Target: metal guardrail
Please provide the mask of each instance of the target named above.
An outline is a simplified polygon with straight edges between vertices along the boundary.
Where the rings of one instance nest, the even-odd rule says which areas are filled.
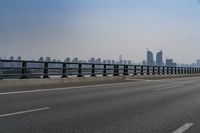
[[[137,65],[115,64],[104,64],[92,63],[88,63],[56,62],[35,61],[19,60],[0,60],[0,79],[15,78],[25,79],[26,78],[49,78],[55,76],[59,76],[63,78],[65,78],[71,76],[83,77],[84,76],[95,76],[99,75],[106,76],[111,75],[115,76],[124,75],[158,75],[179,74],[199,74],[200,72],[200,68],[192,67],[179,67],[161,66],[157,66]]]

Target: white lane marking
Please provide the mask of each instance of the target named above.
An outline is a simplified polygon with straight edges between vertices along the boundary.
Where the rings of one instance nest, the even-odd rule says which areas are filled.
[[[175,85],[177,86],[173,86],[163,87],[165,88],[154,89],[154,91],[159,91],[169,89],[175,88],[183,86],[184,85]]]
[[[171,133],[183,133],[184,132],[192,126],[195,124],[192,123],[185,123],[185,124],[173,132]]]
[[[15,115],[18,115],[27,113],[36,112],[44,110],[47,110],[51,108],[49,107],[46,107],[42,108],[34,109],[22,111],[11,113],[4,114],[0,115],[0,118],[7,117]]]
[[[81,88],[96,87],[112,86],[114,86],[126,84],[132,84],[136,82],[124,82],[126,83],[121,83],[107,84],[96,85],[84,86],[78,86],[72,87],[60,88],[46,89],[38,89],[34,90],[22,91],[6,92],[4,92],[0,93],[0,95],[6,95],[19,94],[30,93],[41,92],[54,91],[65,90],[76,89]]]
[[[164,80],[144,80],[147,82],[159,82]]]

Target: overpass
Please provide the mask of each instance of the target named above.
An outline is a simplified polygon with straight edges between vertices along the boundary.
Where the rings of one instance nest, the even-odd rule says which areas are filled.
[[[62,67],[57,68],[53,68],[53,72],[49,66],[52,63],[40,62],[38,64],[43,64],[44,68],[34,68],[28,63],[34,63],[31,61],[17,61],[22,67],[1,67],[0,93],[0,132],[5,133],[53,133],[57,132],[62,133],[114,133],[181,133],[196,133],[200,131],[200,117],[199,119],[200,106],[199,102],[200,98],[200,89],[199,68],[168,67],[160,66],[141,66],[129,65],[107,64],[76,64],[60,63]],[[14,70],[18,70],[19,73],[3,73],[4,69]],[[37,69],[42,69],[42,73],[33,74]],[[63,78],[52,77],[56,74]],[[60,73],[54,70],[59,69]],[[20,79],[15,79],[17,75]],[[101,66],[101,68],[95,66]],[[11,62],[3,60],[6,62]]]

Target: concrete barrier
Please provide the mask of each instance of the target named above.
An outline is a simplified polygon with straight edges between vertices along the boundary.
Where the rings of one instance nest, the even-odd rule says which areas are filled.
[[[108,81],[115,80],[117,83],[117,81],[128,80],[134,80],[143,79],[154,80],[161,79],[172,78],[176,78],[189,77],[200,76],[200,74],[181,74],[177,75],[145,75],[127,76],[114,76],[96,77],[85,77],[67,78],[50,78],[42,79],[44,78],[38,79],[8,79],[0,80],[0,88],[4,87],[17,86],[42,85],[60,84],[75,83],[95,81]]]
[[[68,78],[48,78],[42,79],[44,78],[36,79],[8,79],[0,80],[0,87],[4,87],[17,86],[21,86],[36,85],[59,84],[76,83],[85,82],[96,81],[100,81],[117,80],[122,80],[122,77],[124,76],[107,76],[105,77],[84,77]]]

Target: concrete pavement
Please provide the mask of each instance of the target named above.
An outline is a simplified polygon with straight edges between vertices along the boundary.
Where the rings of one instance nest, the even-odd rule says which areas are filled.
[[[171,133],[175,132],[194,133],[200,132],[200,77],[188,77],[188,78],[157,80],[139,80],[135,82],[130,82],[113,83],[94,85],[82,85],[78,87],[48,88],[39,89],[34,88],[25,90],[23,89],[11,89],[8,91],[4,90],[0,92],[0,133]]]

